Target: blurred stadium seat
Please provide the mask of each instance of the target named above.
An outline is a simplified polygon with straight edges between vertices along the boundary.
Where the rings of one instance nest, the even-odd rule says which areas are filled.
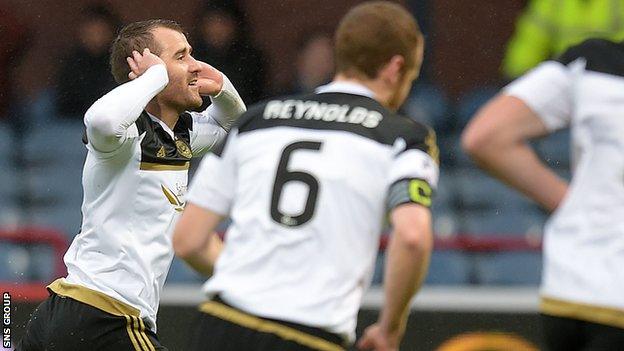
[[[536,149],[538,153],[546,163],[547,162],[552,168],[569,169],[571,164],[570,161],[571,157],[570,134],[570,130],[562,130],[546,137],[538,141]]]
[[[539,252],[500,252],[496,253],[483,254],[476,258],[476,270],[479,284],[488,285],[538,285],[540,281],[542,260]]]
[[[462,95],[457,102],[456,114],[457,112],[457,126],[459,130],[463,130],[463,129],[473,117],[480,108],[499,92],[499,87],[485,85],[473,89]]]
[[[193,270],[187,265],[183,261],[176,257],[173,261],[168,274],[166,282],[167,284],[188,283],[195,283],[204,282],[207,278],[202,276]]]
[[[59,230],[71,237],[78,233],[81,221],[82,185],[81,179],[83,164],[86,154],[86,149],[82,142],[84,127],[81,121],[56,121],[34,125],[28,138],[33,141],[25,146],[26,182],[30,200],[27,210],[29,223],[52,228]]]
[[[409,97],[404,106],[405,113],[412,119],[425,124],[431,127],[439,133],[442,131],[446,131],[453,127],[452,122],[449,116],[449,105],[448,100],[443,91],[434,85],[426,83],[416,83],[413,87]]]
[[[454,173],[448,175],[454,179],[457,200],[462,209],[472,210],[477,209],[522,209],[534,206],[532,202],[517,192],[511,189],[499,181],[492,178],[484,172],[474,168],[469,168],[465,169],[456,169]]]
[[[64,203],[56,202],[46,205],[36,205],[32,207],[27,211],[30,225],[35,225],[60,231],[70,239],[79,233],[82,217],[80,207],[81,207],[80,203],[66,202]]]
[[[30,265],[30,256],[25,248],[16,244],[3,242],[0,246],[0,281],[14,281],[27,280],[28,276],[28,268]]]
[[[429,272],[425,284],[438,285],[459,285],[468,284],[471,274],[472,266],[470,255],[456,251],[443,251],[435,250],[432,254],[429,268]]]
[[[546,217],[542,212],[537,209],[528,209],[479,209],[462,211],[459,217],[459,232],[483,236],[516,236],[521,235],[535,236],[540,237]]]
[[[440,152],[440,162],[443,167],[450,167],[454,168],[459,167],[475,167],[474,163],[470,157],[465,153],[461,147],[461,134],[458,132],[452,132],[444,134],[439,134],[437,139]]]
[[[48,282],[55,278],[54,252],[53,248],[47,245],[31,245],[12,243],[3,241],[0,245],[0,281],[15,281],[26,282],[35,281]]]
[[[58,120],[56,121],[34,125],[30,131],[28,138],[29,142],[25,144],[25,155],[26,161],[30,163],[52,165],[59,162],[63,164],[80,162],[80,169],[86,154],[86,149],[82,142],[82,138],[84,131],[84,124],[80,121],[76,121]]]

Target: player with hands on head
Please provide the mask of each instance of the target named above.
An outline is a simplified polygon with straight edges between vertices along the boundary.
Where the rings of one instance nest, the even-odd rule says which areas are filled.
[[[56,345],[64,350],[137,350],[142,351],[165,350],[157,338],[156,319],[161,291],[173,258],[171,236],[174,225],[184,208],[190,158],[206,154],[223,141],[235,121],[247,108],[227,77],[209,65],[194,59],[182,28],[176,22],[165,20],[149,20],[130,24],[122,29],[112,44],[111,71],[119,85],[93,103],[85,115],[86,136],[83,140],[88,150],[83,172],[83,185],[82,226],[64,257],[68,275],[47,286],[51,296],[33,312],[25,336],[16,349],[21,351],[48,350]],[[189,112],[202,106],[202,95],[210,96],[212,104],[203,112]]]

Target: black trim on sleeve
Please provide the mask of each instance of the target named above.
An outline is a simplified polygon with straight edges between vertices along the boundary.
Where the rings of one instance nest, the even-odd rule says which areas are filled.
[[[586,59],[586,70],[620,76],[624,76],[624,43],[618,43],[603,39],[590,39],[571,47],[562,54],[556,61],[566,65],[580,58]]]

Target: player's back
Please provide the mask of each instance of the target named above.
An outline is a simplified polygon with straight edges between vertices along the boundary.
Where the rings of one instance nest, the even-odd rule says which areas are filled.
[[[251,108],[242,118],[237,130],[229,139],[220,157],[234,169],[234,190],[231,212],[233,223],[228,231],[225,248],[216,265],[216,275],[205,285],[207,293],[218,293],[227,301],[252,314],[326,328],[333,332],[346,334],[356,326],[354,316],[371,278],[383,222],[389,185],[404,178],[420,178],[427,180],[437,178],[437,166],[426,152],[435,147],[433,134],[424,126],[394,114],[369,97],[339,92],[326,93],[272,100]],[[411,184],[412,192],[427,197],[431,195],[430,180]],[[423,164],[417,176],[408,164]]]
[[[624,44],[600,39],[591,39],[569,49],[556,61],[547,61],[507,88],[509,94],[519,97],[536,112],[550,131],[570,127],[574,163],[573,176],[565,197],[545,227],[544,252],[544,270],[541,293],[544,298],[541,310],[551,315],[568,316],[610,325],[623,316],[624,304],[624,271],[620,268],[624,259],[624,223],[621,219],[624,208],[624,120],[621,115],[624,110]],[[596,314],[596,307],[613,309],[614,313]]]
[[[624,208],[624,120],[622,116],[624,109],[624,43],[616,43],[605,40],[589,40],[569,49],[559,61],[568,65],[573,77],[571,87],[573,99],[570,109],[570,123],[575,166],[573,180],[563,203],[549,222],[547,228],[547,259],[548,267],[543,291],[549,295],[604,306],[624,308],[624,298],[621,292],[624,285],[615,283],[624,281],[624,274],[615,262],[623,262],[624,224],[621,219]],[[605,285],[609,281],[614,283]]]

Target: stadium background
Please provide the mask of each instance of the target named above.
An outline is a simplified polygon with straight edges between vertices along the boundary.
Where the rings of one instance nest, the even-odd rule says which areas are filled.
[[[541,266],[540,244],[542,227],[547,215],[527,200],[482,173],[459,148],[459,134],[474,112],[506,82],[499,70],[506,45],[514,29],[514,21],[527,3],[520,0],[492,1],[415,0],[402,2],[415,13],[426,36],[426,58],[421,80],[415,86],[403,111],[412,118],[426,122],[436,129],[441,153],[441,178],[434,211],[436,247],[425,289],[416,300],[405,341],[405,350],[434,349],[453,336],[466,332],[510,332],[540,344],[537,314],[537,288]],[[80,118],[59,112],[59,81],[94,69],[88,65],[77,65],[74,71],[65,68],[78,41],[86,10],[96,5],[112,11],[122,23],[157,17],[176,19],[191,33],[190,42],[196,47],[198,18],[212,6],[231,11],[234,0],[214,2],[193,0],[105,1],[69,0],[0,0],[0,31],[4,31],[0,57],[2,65],[0,95],[8,107],[0,113],[0,201],[0,288],[13,294],[15,306],[14,333],[19,338],[21,329],[36,301],[46,295],[42,286],[63,272],[58,257],[79,229],[82,190],[80,180],[85,151],[81,143],[82,127]],[[247,0],[239,2],[235,20],[247,23],[250,45],[264,58],[264,88],[258,97],[297,90],[298,68],[302,53],[318,54],[315,46],[305,48],[305,39],[319,34],[330,35],[342,15],[359,0]],[[195,304],[201,300],[197,285],[203,280],[175,260],[166,285],[159,322],[163,343],[176,346],[185,336]],[[569,176],[568,135],[561,133],[533,143],[539,154],[564,176]],[[381,301],[381,292],[375,286],[365,301],[360,321],[372,322]],[[380,284],[384,242],[382,239],[375,284]],[[495,340],[496,336],[484,337],[479,340]]]

